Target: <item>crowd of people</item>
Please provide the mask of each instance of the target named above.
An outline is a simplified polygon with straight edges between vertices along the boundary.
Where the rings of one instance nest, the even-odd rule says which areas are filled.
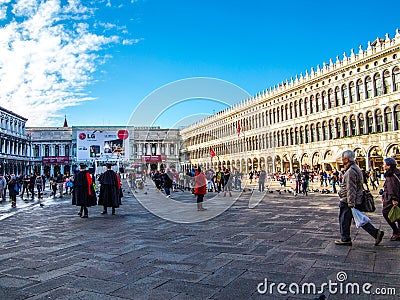
[[[87,166],[81,163],[79,170],[72,175],[64,175],[58,172],[53,176],[47,177],[42,174],[37,174],[33,173],[29,175],[16,174],[4,175],[0,174],[0,203],[7,200],[7,194],[10,200],[12,209],[17,207],[17,197],[26,202],[33,201],[37,197],[40,201],[47,190],[52,198],[56,198],[57,194],[59,198],[71,195],[73,205],[80,206],[80,212],[77,214],[83,218],[88,218],[88,207],[96,205],[104,206],[102,214],[107,214],[107,207],[112,208],[112,214],[115,215],[115,210],[121,203],[121,198],[123,197],[121,180],[119,174],[111,170],[111,164],[107,164],[106,171],[95,178],[94,174],[86,170]],[[100,183],[100,188],[96,185],[96,181]]]

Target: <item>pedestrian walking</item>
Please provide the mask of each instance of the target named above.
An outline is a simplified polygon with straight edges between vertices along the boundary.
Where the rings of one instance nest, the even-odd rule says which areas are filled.
[[[258,183],[258,191],[260,192],[264,192],[265,186],[266,175],[266,171],[262,169],[261,169],[259,178]]]
[[[29,179],[29,190],[31,194],[31,198],[32,200],[34,199],[35,191],[36,175],[32,173]]]
[[[203,207],[203,203],[204,197],[206,193],[206,187],[207,181],[206,176],[202,172],[200,167],[198,167],[194,177],[195,185],[194,189],[194,193],[197,197],[197,210],[199,211],[203,211],[207,209]]]
[[[386,180],[385,181],[383,186],[382,201],[383,205],[382,214],[384,218],[389,225],[392,229],[392,235],[390,239],[392,241],[400,241],[400,221],[395,222],[391,222],[388,217],[388,215],[393,206],[398,206],[400,201],[400,170],[396,167],[397,163],[395,159],[391,158],[385,158],[383,167],[385,171],[384,176]]]
[[[2,174],[0,174],[0,203],[2,203],[2,201],[5,201],[5,194],[4,190],[7,188],[7,184],[6,180]]]
[[[57,187],[59,191],[59,198],[63,198],[64,179],[63,174],[62,174],[59,172],[57,172],[56,180],[57,184]]]
[[[29,197],[29,179],[28,175],[26,175],[23,177],[22,184],[22,191],[20,195],[20,196],[22,200],[25,193],[26,190],[26,193],[28,199]],[[27,201],[29,200],[24,200]]]
[[[355,207],[356,204],[360,205],[362,201],[363,191],[363,174],[361,170],[355,162],[355,154],[352,150],[347,150],[342,153],[342,161],[345,167],[342,184],[341,185],[338,194],[340,198],[339,207],[340,208],[339,215],[339,220],[341,239],[334,241],[336,245],[352,246],[352,242],[350,234],[350,228],[353,216],[351,209]],[[384,232],[376,228],[369,222],[362,226],[362,228],[375,238],[375,245],[379,245],[384,235]]]
[[[229,169],[230,168],[226,168],[224,174],[223,173],[224,187],[224,197],[226,197],[226,193],[229,192],[229,196],[232,197],[232,184],[233,178],[231,173]]]
[[[171,194],[170,193],[171,189],[173,186],[173,180],[172,178],[173,174],[168,170],[166,173],[164,169],[161,169],[161,180],[163,188],[167,198],[170,198]]]
[[[13,173],[11,176],[11,178],[8,183],[9,196],[11,201],[11,206],[12,208],[16,208],[16,197],[18,194],[18,190],[19,190],[18,186],[17,179]]]
[[[100,191],[98,205],[103,205],[103,212],[100,214],[107,214],[107,208],[110,207],[112,208],[112,215],[115,215],[115,208],[118,208],[121,203],[121,200],[119,196],[119,192],[118,175],[111,168],[111,164],[107,163],[106,166],[106,171],[99,177],[100,187]]]
[[[74,185],[72,201],[72,205],[80,206],[80,211],[78,215],[83,218],[88,218],[88,207],[97,205],[97,200],[95,192],[93,185],[93,179],[90,173],[86,169],[87,166],[84,164],[80,164],[80,168],[78,172],[74,178]]]
[[[43,181],[42,176],[38,175],[36,178],[36,186],[38,194],[38,199],[39,199],[43,198],[42,194],[43,188]]]

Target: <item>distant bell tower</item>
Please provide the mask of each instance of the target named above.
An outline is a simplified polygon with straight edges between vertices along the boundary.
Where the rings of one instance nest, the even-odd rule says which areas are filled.
[[[65,116],[64,123],[63,127],[68,127],[67,119],[66,118],[66,114]]]

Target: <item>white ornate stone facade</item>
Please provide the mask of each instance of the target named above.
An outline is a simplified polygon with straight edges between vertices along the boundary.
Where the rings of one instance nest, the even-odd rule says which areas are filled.
[[[55,175],[58,171],[63,174],[71,174],[72,150],[72,127],[28,127],[26,130],[31,142],[30,155],[32,163],[32,167],[30,172],[34,172],[40,174],[44,174],[48,176]],[[62,162],[56,162],[62,158]],[[65,157],[68,157],[68,162],[66,161]]]
[[[265,169],[269,172],[292,172],[296,169],[306,166],[313,169],[341,168],[340,156],[343,150],[350,149],[356,151],[358,163],[364,168],[381,168],[383,158],[387,156],[395,157],[400,163],[400,33],[398,29],[394,38],[385,37],[368,44],[367,50],[363,50],[361,46],[357,54],[352,50],[349,56],[345,52],[343,57],[317,67],[295,77],[240,103],[181,130],[184,147],[182,152],[187,154],[185,165],[201,165],[207,168],[228,167],[237,169],[247,173],[251,170]],[[216,154],[211,163],[210,155],[210,147]],[[239,122],[241,129],[240,135],[236,134]]]
[[[25,131],[25,126],[27,119],[4,108],[0,107],[0,174],[13,174],[25,173],[29,168],[29,143]]]

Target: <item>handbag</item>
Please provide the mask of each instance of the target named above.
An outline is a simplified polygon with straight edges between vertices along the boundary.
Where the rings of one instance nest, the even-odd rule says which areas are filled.
[[[363,192],[361,204],[355,205],[355,208],[362,212],[374,212],[376,209],[373,195],[371,193],[369,190],[364,190]]]
[[[389,220],[393,223],[400,220],[400,208],[397,206],[393,206],[389,212],[388,215]]]

